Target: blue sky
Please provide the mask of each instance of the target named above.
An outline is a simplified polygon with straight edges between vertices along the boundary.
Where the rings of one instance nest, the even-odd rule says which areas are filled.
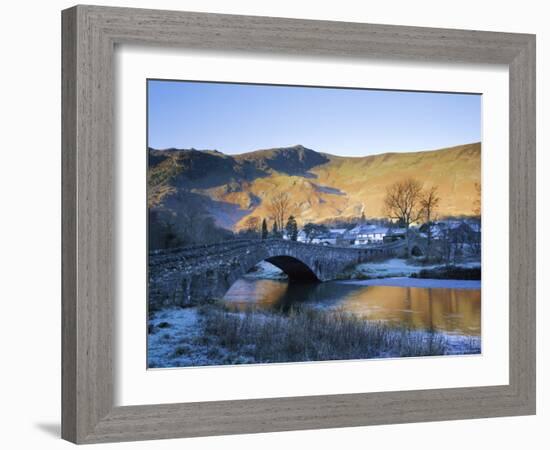
[[[244,153],[252,150],[301,144],[312,149],[337,155],[362,156],[393,151],[414,151],[440,148],[481,141],[481,95],[414,92],[277,86],[148,80],[148,146],[160,149],[174,147],[179,148],[216,149],[228,154]]]

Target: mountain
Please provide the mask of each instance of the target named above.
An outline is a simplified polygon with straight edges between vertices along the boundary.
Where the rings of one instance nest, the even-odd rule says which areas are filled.
[[[481,181],[481,143],[474,143],[444,149],[405,153],[387,153],[363,157],[342,157],[314,151],[301,145],[255,151],[238,155],[226,155],[215,150],[175,149],[158,150],[149,149],[148,200],[149,208],[176,212],[185,209],[185,204],[190,195],[200,197],[205,208],[220,226],[236,230],[240,229],[248,216],[269,217],[268,204],[276,193],[285,192],[290,196],[293,212],[299,223],[318,222],[336,218],[357,217],[364,212],[367,217],[384,217],[383,202],[387,186],[396,181],[411,177],[423,182],[426,187],[436,185],[441,199],[438,215],[471,215],[478,196],[475,185]]]

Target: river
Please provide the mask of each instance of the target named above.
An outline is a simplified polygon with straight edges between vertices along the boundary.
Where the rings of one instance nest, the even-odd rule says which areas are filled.
[[[368,321],[380,321],[401,327],[412,329],[437,331],[449,335],[480,337],[481,331],[481,292],[479,288],[456,288],[457,283],[450,280],[437,280],[436,287],[421,287],[426,280],[409,280],[414,287],[404,285],[408,279],[403,279],[396,285],[383,285],[385,280],[379,280],[373,285],[367,281],[344,282],[336,281],[321,283],[291,283],[279,280],[242,278],[235,283],[224,297],[225,303],[239,309],[255,307],[274,310],[287,311],[294,305],[306,305],[317,308],[330,309],[341,309],[352,313]],[[447,285],[453,287],[441,287]]]

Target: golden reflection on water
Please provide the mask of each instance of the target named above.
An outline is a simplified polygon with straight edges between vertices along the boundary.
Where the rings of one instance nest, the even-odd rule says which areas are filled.
[[[470,335],[480,335],[480,321],[481,317],[480,304],[480,290],[467,290],[432,288],[391,287],[383,286],[369,286],[359,289],[342,299],[341,305],[343,309],[369,320],[385,321],[398,324],[410,328],[430,329]]]
[[[250,280],[240,279],[234,283],[230,289],[226,294],[224,298],[227,302],[241,310],[251,307],[257,306],[268,309],[275,307],[286,297],[289,285],[286,281],[266,280]]]
[[[240,279],[233,285],[224,298],[225,302],[240,310],[253,307],[284,310],[295,304],[306,304],[319,307],[343,309],[367,320],[381,321],[409,328],[437,330],[448,333],[479,336],[481,332],[481,290],[376,286],[364,286],[332,282],[316,284],[296,284],[272,280],[254,280]]]

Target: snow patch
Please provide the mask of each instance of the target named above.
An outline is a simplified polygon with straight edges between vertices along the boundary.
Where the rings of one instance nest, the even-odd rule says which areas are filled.
[[[147,363],[148,368],[164,367],[195,366],[208,364],[207,347],[200,344],[200,329],[197,308],[167,308],[155,313],[148,322]]]
[[[393,258],[384,261],[358,264],[354,269],[360,274],[368,276],[372,278],[386,278],[409,277],[413,274],[417,274],[422,270],[426,269],[429,270],[441,267],[441,264],[432,264],[424,265],[416,264],[404,259]],[[456,264],[456,267],[471,268],[476,268],[481,267],[480,261],[474,261]]]

